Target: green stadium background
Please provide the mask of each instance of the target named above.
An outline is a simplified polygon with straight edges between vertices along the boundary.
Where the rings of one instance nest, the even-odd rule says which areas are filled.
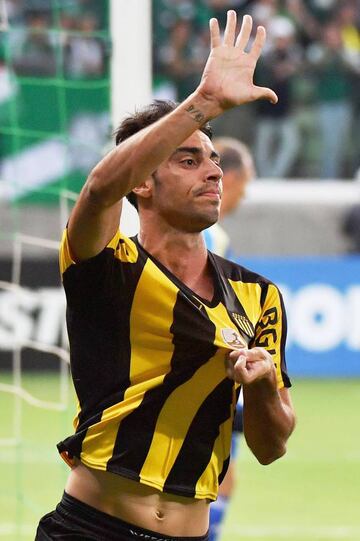
[[[103,66],[99,72],[89,75],[70,72],[66,69],[65,49],[62,45],[63,34],[61,22],[65,16],[82,17],[80,2],[50,2],[49,32],[53,53],[50,57],[54,64],[51,75],[32,76],[27,66],[18,59],[21,53],[23,27],[10,26],[8,31],[2,33],[0,61],[7,67],[8,91],[0,103],[1,136],[0,155],[2,163],[1,183],[7,183],[11,199],[19,199],[23,202],[29,201],[51,203],[58,202],[56,197],[61,189],[70,189],[78,191],[89,168],[101,155],[111,132],[109,107],[110,101],[109,59],[110,43],[107,2],[86,2],[86,9],[96,16],[99,27],[85,34],[87,38],[97,40],[103,49]],[[85,35],[81,31],[67,30],[67,34],[76,39]],[[27,163],[31,163],[34,170],[29,172],[21,164],[25,154]],[[45,172],[47,162],[59,164],[58,168],[51,167]]]

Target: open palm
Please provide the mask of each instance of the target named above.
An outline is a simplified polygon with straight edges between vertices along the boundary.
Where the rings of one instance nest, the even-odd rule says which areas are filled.
[[[260,25],[257,29],[256,36],[249,52],[245,52],[252,30],[252,18],[248,15],[244,16],[240,31],[236,38],[237,15],[235,11],[229,10],[227,16],[227,22],[223,39],[221,39],[219,25],[217,19],[210,19],[211,51],[203,73],[199,89],[204,96],[216,100],[219,107],[223,111],[232,107],[260,99],[265,99],[277,104],[278,98],[274,91],[268,88],[254,85],[253,80],[255,68],[265,42],[266,37],[265,28]]]

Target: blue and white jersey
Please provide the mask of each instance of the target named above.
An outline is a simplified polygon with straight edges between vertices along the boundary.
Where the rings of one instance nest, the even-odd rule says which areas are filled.
[[[230,247],[230,240],[228,235],[218,223],[215,223],[214,225],[208,228],[203,231],[205,242],[208,250],[214,253],[219,256],[229,259]]]

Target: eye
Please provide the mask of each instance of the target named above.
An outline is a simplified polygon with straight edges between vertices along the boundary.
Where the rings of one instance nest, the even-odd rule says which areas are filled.
[[[188,158],[182,161],[185,165],[191,166],[196,164],[195,160],[192,158]]]

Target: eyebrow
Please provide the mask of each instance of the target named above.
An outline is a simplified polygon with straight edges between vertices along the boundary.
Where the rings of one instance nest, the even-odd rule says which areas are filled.
[[[174,156],[179,153],[188,153],[199,156],[199,155],[203,154],[203,152],[201,148],[197,147],[178,147],[174,152],[172,156]],[[212,150],[210,157],[211,159],[215,158],[220,159],[220,155],[214,150]]]

